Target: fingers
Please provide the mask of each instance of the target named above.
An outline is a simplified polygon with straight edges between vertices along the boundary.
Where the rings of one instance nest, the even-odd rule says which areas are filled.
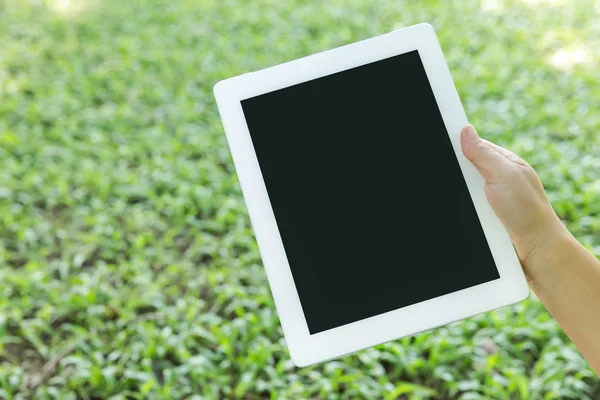
[[[468,160],[472,162],[488,183],[493,183],[505,180],[511,166],[511,161],[506,157],[489,142],[480,138],[472,125],[468,125],[461,131],[461,146],[464,154]]]

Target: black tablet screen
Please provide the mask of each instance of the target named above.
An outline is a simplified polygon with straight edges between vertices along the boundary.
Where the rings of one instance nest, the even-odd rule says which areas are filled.
[[[499,278],[498,273],[418,52],[414,51],[243,100],[242,106],[309,330],[313,334],[390,311]]]

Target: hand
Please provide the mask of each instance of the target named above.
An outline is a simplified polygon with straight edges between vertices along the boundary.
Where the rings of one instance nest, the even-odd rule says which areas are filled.
[[[461,132],[461,144],[464,154],[475,166],[486,180],[485,193],[493,209],[506,228],[517,251],[530,285],[547,309],[556,319],[596,372],[600,374],[600,342],[598,338],[600,325],[600,262],[570,234],[556,215],[548,201],[539,178],[531,166],[515,154],[494,144],[479,138],[474,128],[469,125]]]
[[[507,230],[516,249],[528,279],[534,279],[538,271],[534,270],[542,263],[532,262],[537,253],[550,251],[554,238],[564,233],[566,229],[556,215],[547,198],[540,180],[533,168],[529,164],[512,152],[479,137],[473,126],[468,125],[461,131],[461,144],[464,155],[469,159],[483,176],[486,182],[485,187],[485,194],[495,212]]]

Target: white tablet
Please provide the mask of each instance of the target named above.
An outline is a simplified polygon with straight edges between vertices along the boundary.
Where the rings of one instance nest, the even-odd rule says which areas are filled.
[[[468,122],[432,26],[422,24],[219,82],[214,90],[222,120],[292,360],[301,367],[521,301],[528,296],[529,288],[508,235],[485,198],[483,179],[460,151],[459,134]]]

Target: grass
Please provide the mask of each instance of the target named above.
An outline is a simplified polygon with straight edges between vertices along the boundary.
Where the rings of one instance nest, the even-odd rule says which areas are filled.
[[[600,256],[600,103],[598,72],[600,64],[600,4],[596,1],[373,1],[177,0],[0,0],[0,323],[0,399],[82,399],[301,399],[599,399],[600,382],[537,299],[313,367],[297,370],[289,359],[211,91],[216,81],[426,20],[435,26],[468,115],[485,137],[519,152],[539,171],[556,211],[583,244]]]

